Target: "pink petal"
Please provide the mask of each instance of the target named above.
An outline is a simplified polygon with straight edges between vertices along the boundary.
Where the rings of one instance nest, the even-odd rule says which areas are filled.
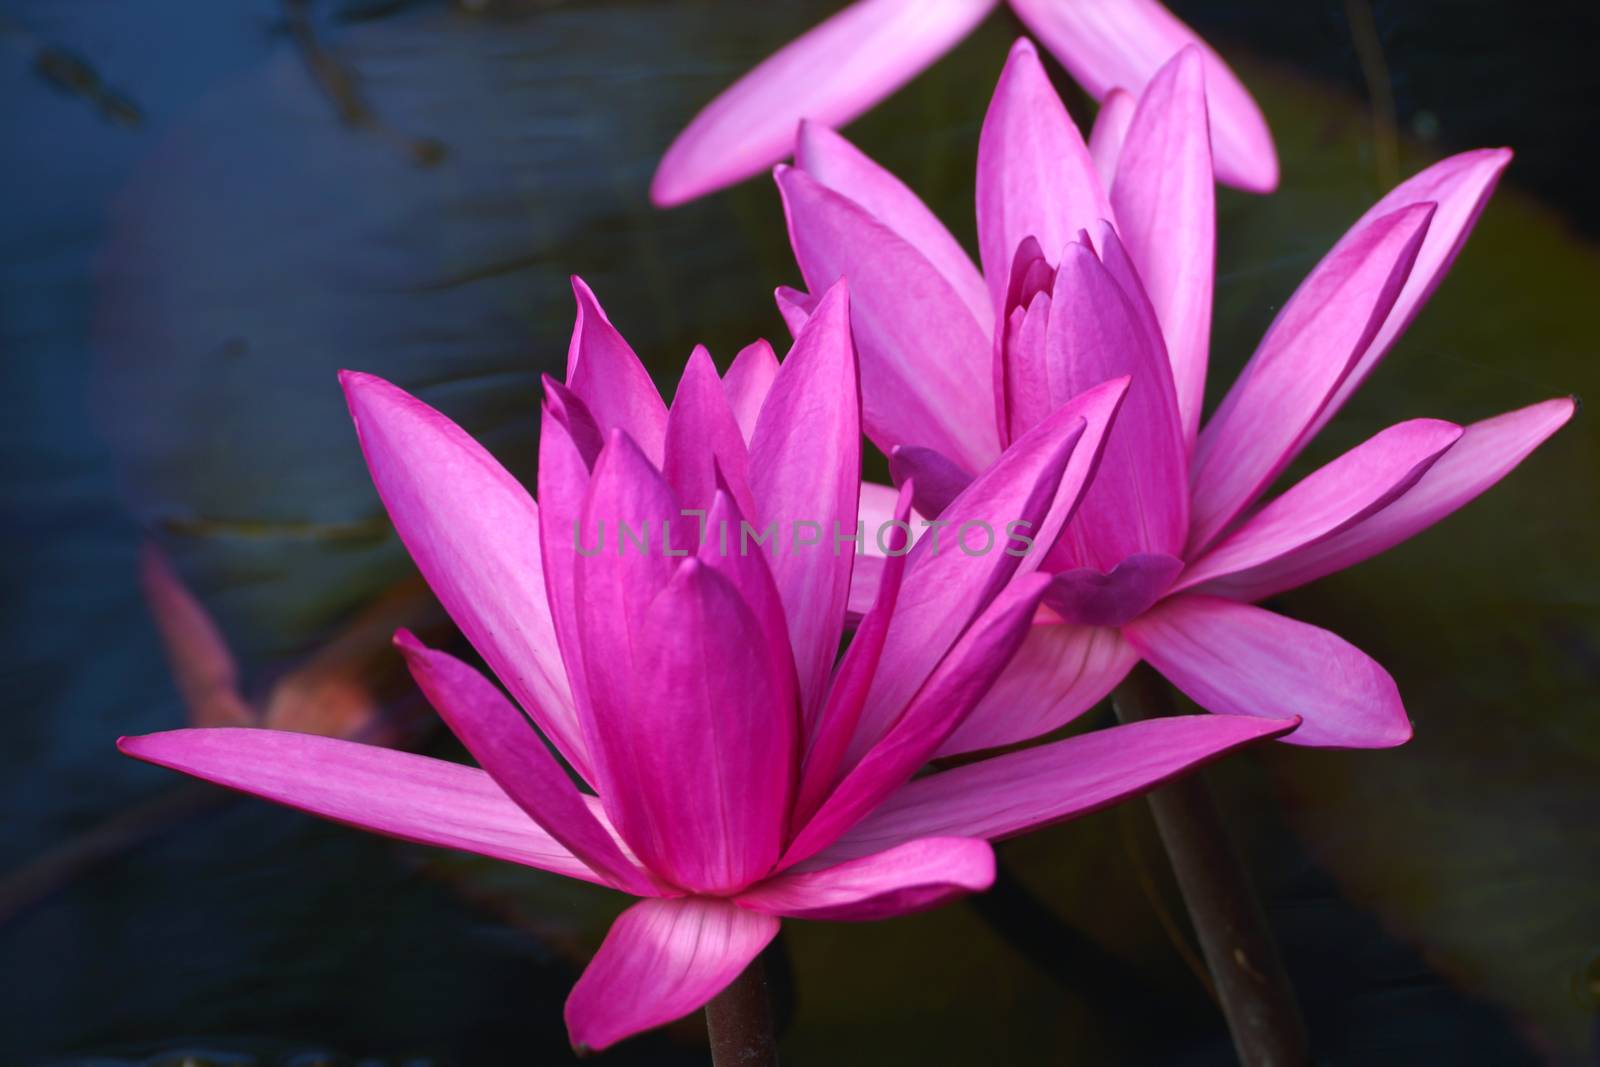
[[[578,1052],[598,1051],[632,1035],[674,1020],[701,1008],[731,983],[777,934],[780,923],[775,917],[739,908],[725,901],[698,896],[674,900],[649,899],[635,904],[618,917],[595,956],[568,996],[564,1013],[571,1043]]]
[[[403,629],[394,638],[419,686],[453,733],[501,789],[546,832],[614,887],[641,897],[660,895],[651,878],[623,853],[525,717],[493,685],[471,667],[446,654],[428,648]]]
[[[779,368],[777,359],[770,344],[762,339],[742,348],[723,377],[723,385],[744,439],[748,442],[753,432],[757,416]]]
[[[1035,294],[1024,306],[1013,307],[1006,320],[1005,338],[995,346],[995,409],[1003,431],[1000,439],[1007,446],[1036,426],[1059,405],[1051,389],[1047,338],[1050,333],[1050,289]],[[1038,247],[1029,236],[1018,250],[1018,269],[1022,269],[1021,257]],[[1051,269],[1050,279],[1053,286],[1056,275]]]
[[[810,315],[817,301],[811,295],[788,286],[779,286],[774,291],[774,298],[780,314],[792,337],[797,335]]]
[[[842,127],[899,88],[966,36],[993,7],[996,0],[859,0],[774,53],[707,105],[669,147],[651,183],[651,200],[660,207],[675,206],[751,176],[790,155],[798,122],[806,117],[832,127]]]
[[[1177,589],[1191,588],[1212,579],[1265,565],[1337,534],[1378,512],[1408,492],[1463,435],[1462,427],[1441,420],[1416,419],[1390,427],[1302,480],[1258,511],[1186,571]]]
[[[822,868],[779,875],[738,896],[737,904],[756,911],[800,919],[847,921],[872,921],[928,909],[962,895],[988,889],[994,880],[995,866],[992,848],[980,838],[934,837],[910,841],[887,851]]]
[[[633,691],[639,667],[637,645],[651,603],[667,585],[680,559],[668,552],[687,554],[695,545],[696,525],[692,517],[683,517],[669,486],[623,430],[613,430],[595,466],[582,512],[574,589],[574,608],[587,694],[588,738],[597,776],[592,779],[613,821],[647,865],[655,858],[641,850],[651,816],[633,779],[629,743],[634,724]]]
[[[1185,47],[1193,44],[1202,51],[1211,113],[1211,139],[1215,146],[1218,181],[1251,192],[1269,193],[1278,185],[1278,164],[1270,132],[1253,98],[1221,58],[1189,28],[1154,0],[1097,0],[1066,3],[1059,0],[1012,0],[1012,5],[1023,22],[1037,35],[1083,87],[1098,99],[1118,87],[1137,94],[1166,62]]]
[[[559,648],[544,585],[538,510],[526,491],[480,445],[438,412],[377,377],[345,371],[340,378],[372,478],[403,543],[444,608],[484,660],[580,775],[593,782],[588,755]]]
[[[1138,655],[1115,629],[1036,621],[1010,663],[962,724],[940,748],[939,757],[1010,745],[1044,735],[1066,724],[1104,699],[1138,661]]]
[[[997,309],[1003,310],[1004,291],[1016,251],[1026,237],[1035,237],[1047,258],[1053,259],[1078,233],[1100,219],[1112,218],[1112,211],[1081,136],[1050,83],[1031,42],[1020,38],[1014,45],[991,102],[980,136],[977,177],[977,216],[981,264]]]
[[[758,622],[729,581],[696,558],[684,562],[647,612],[634,636],[634,681],[627,719],[600,724],[614,787],[629,792],[621,831],[643,863],[673,883],[696,892],[719,894],[740,890],[771,870],[783,847],[798,758],[798,718],[792,683],[785,684],[777,659],[788,651],[766,648]]]
[[[876,545],[879,530],[883,530],[885,557],[856,556],[857,570],[869,561],[878,563],[871,598],[863,608],[861,621],[834,674],[821,714],[807,722],[807,743],[792,821],[797,828],[811,817],[836,785],[850,742],[856,735],[862,711],[876,674],[889,626],[893,620],[910,545],[908,530],[913,486],[901,487],[888,518],[868,531]]]
[[[748,651],[765,653],[772,660],[772,673],[782,692],[776,700],[785,707],[794,707],[797,701],[798,683],[784,605],[765,553],[759,546],[744,541],[746,519],[728,493],[719,489],[705,518],[705,535],[697,554],[699,560],[727,580],[750,611],[760,631],[760,645],[752,642]]]
[[[566,666],[581,721],[587,716],[587,696],[581,642],[576,619],[576,574],[577,552],[574,537],[578,530],[590,480],[590,470],[602,446],[602,436],[584,402],[563,385],[544,375],[545,398],[541,408],[538,466],[540,544],[545,586],[561,657]]]
[[[755,513],[747,474],[748,456],[744,437],[710,355],[703,346],[695,346],[683,373],[668,416],[662,471],[683,508],[704,511],[717,490],[719,472],[745,515]]]
[[[1101,627],[1119,626],[1141,614],[1171,589],[1174,581],[1183,569],[1183,562],[1175,557],[1158,553],[1136,553],[1126,557],[1107,573],[1090,568],[1080,568],[1054,573],[1045,597],[1045,604],[1066,623]]]
[[[1215,217],[1211,146],[1208,134],[1204,64],[1200,50],[1191,46],[1178,53],[1158,71],[1143,93],[1121,149],[1118,176],[1111,195],[1121,237],[1161,325],[1170,362],[1186,446],[1195,440],[1203,401],[1211,321],[1215,250]]]
[[[853,330],[859,350],[863,416],[867,433],[885,452],[905,443],[933,448],[974,469],[991,462],[1000,449],[993,416],[991,340],[952,287],[923,254],[856,203],[831,190],[802,170],[780,166],[774,173],[784,202],[791,244],[808,288],[814,293],[825,291],[841,278],[849,279]]]
[[[1317,747],[1380,748],[1404,744],[1413,732],[1393,680],[1379,664],[1333,633],[1251,606],[1209,597],[1186,595],[1171,598],[1122,630],[1125,637],[1149,663],[1198,704],[1213,712],[1258,716],[1276,720],[1298,715],[1305,721],[1286,741]]]
[[[1400,334],[1405,330],[1442,280],[1459,253],[1513,155],[1508,148],[1471,150],[1445,159],[1400,184],[1370,209],[1343,240],[1348,241],[1363,224],[1408,205],[1427,202],[1438,206],[1406,283],[1381,327],[1311,427],[1312,434],[1326,424],[1377,365]]]
[[[817,858],[831,860],[871,854],[926,836],[951,835],[1000,839],[1098,811],[1255,742],[1295,729],[1295,721],[1275,721],[1236,716],[1197,715],[1156,719],[1104,729],[922,777],[904,786]]]
[[[860,418],[855,357],[850,334],[850,297],[843,283],[830,288],[803,329],[779,371],[757,421],[750,447],[750,473],[757,525],[774,530],[765,550],[786,611],[803,705],[811,710],[820,704],[837,651],[849,594],[860,481]]]
[[[1200,435],[1191,468],[1193,496],[1190,556],[1195,556],[1268,487],[1308,439],[1318,415],[1383,322],[1406,279],[1434,212],[1431,204],[1417,204],[1364,224],[1347,236],[1310,273],[1278,315],[1246,367]]]
[[[571,282],[578,310],[569,349],[566,385],[585,402],[603,432],[619,427],[627,432],[655,464],[661,464],[668,413],[652,380],[633,350],[610,323],[590,288],[575,275]]]
[[[863,547],[858,551],[869,556],[883,557],[890,547],[891,530],[888,525],[899,517],[901,491],[897,487],[863,480],[860,489],[858,515],[866,530]],[[913,543],[920,531],[913,515],[910,520],[912,528],[911,533]],[[882,530],[882,540],[876,534]]]
[[[1011,583],[966,630],[889,728],[854,765],[816,813],[796,835],[783,856],[784,868],[809,858],[824,849],[904,783],[932,756],[966,717],[1012,657],[1027,634],[1047,579],[1032,573]],[[880,662],[880,672],[890,669],[886,655]],[[904,590],[896,613],[906,610]],[[909,569],[905,591],[911,590]]]
[[[889,457],[890,476],[898,486],[912,481],[916,495],[916,509],[923,514],[936,517],[973,481],[971,474],[934,450],[912,446],[902,446],[894,450]]]
[[[923,255],[962,300],[982,330],[987,333],[993,326],[993,305],[982,277],[966,252],[928,207],[902,182],[833,130],[810,121],[802,123],[796,146],[796,166],[828,188],[858,204]]]
[[[408,753],[320,736],[262,729],[219,728],[182,730],[118,739],[118,749],[127,755],[336,822],[407,841],[461,850],[600,884],[608,881],[583,863],[509,799],[489,775],[478,769]]]
[[[1138,100],[1131,94],[1119,88],[1112,88],[1102,100],[1088,139],[1088,147],[1092,161],[1103,188],[1110,194],[1115,194],[1114,181],[1121,152]]]
[[[1235,599],[1257,600],[1297,586],[1361,562],[1417,534],[1463,506],[1494,485],[1570,419],[1576,408],[1573,399],[1558,398],[1473,424],[1398,500],[1332,535],[1270,561],[1207,583],[1203,591]]]
[[[1047,523],[1069,462],[1087,429],[1077,404],[1064,406],[1010,448],[951,504],[939,521],[918,540],[907,558],[905,581],[886,640],[882,661],[850,752],[850,761],[858,760],[884,734],[970,622],[1026,562],[1036,566],[1054,537]],[[1031,547],[1010,536],[1018,532],[1034,541]]]
[[[240,726],[255,723],[257,715],[240,693],[236,663],[223,635],[206,609],[184,584],[162,551],[151,541],[140,548],[139,578],[142,591],[158,631],[190,724],[203,727]]]
[[[893,544],[899,528],[892,526],[891,521],[895,519],[899,492],[895,487],[869,482],[862,482],[858,514],[865,536],[853,562],[848,609],[848,615],[859,618],[872,608],[883,574],[884,555]],[[911,526],[911,541],[926,528],[919,526],[918,516],[912,515],[907,520]]]
[[[1181,553],[1188,526],[1187,459],[1169,365],[1159,334],[1149,329],[1135,302],[1144,300],[1142,293],[1126,293],[1089,246],[1075,241],[1065,246],[1055,280],[1046,344],[1046,358],[1052,402],[1059,404],[1107,380],[1127,375],[1132,379],[1112,433],[1106,443],[1098,474],[1084,492],[1082,504],[1063,535],[1076,563],[1108,571],[1131,553]],[[1115,243],[1115,234],[1106,229],[1104,238]]]

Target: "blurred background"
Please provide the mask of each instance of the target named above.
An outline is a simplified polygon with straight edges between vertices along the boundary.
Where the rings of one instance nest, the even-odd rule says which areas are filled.
[[[404,681],[386,638],[400,622],[448,634],[376,503],[333,374],[341,366],[383,374],[442,409],[532,478],[539,372],[561,373],[572,316],[567,275],[582,273],[652,369],[673,375],[695,341],[724,361],[755,336],[785,344],[770,289],[796,282],[775,190],[763,179],[666,214],[649,208],[645,189],[661,151],[698,108],[754,62],[841,5],[820,0],[477,0],[0,0],[0,510],[4,731],[0,756],[0,1061],[7,1064],[474,1065],[568,1063],[560,1003],[623,899],[550,876],[379,839],[217,791],[117,756],[115,737],[200,722],[265,722],[460,755]],[[1388,753],[1257,749],[1211,771],[1279,936],[1321,1064],[1594,1064],[1600,1003],[1600,494],[1600,430],[1586,412],[1485,498],[1407,546],[1281,599],[1283,611],[1338,631],[1392,670],[1417,725],[1415,742]],[[1173,0],[1170,6],[1226,55],[1268,114],[1283,162],[1282,191],[1265,200],[1222,191],[1212,404],[1305,271],[1386,187],[1445,153],[1508,143],[1518,156],[1453,273],[1384,365],[1309,452],[1301,468],[1325,461],[1388,423],[1425,414],[1465,422],[1561,394],[1599,395],[1600,206],[1590,169],[1600,130],[1600,7],[1583,2]],[[1000,846],[1002,881],[988,897],[873,926],[787,923],[773,963],[791,1063],[1229,1064],[1232,1050],[1191,958],[1185,915],[1142,801]],[[979,123],[1017,23],[1003,8],[943,61],[850,129],[854,141],[902,176],[973,246],[973,165]],[[703,1027],[695,1018],[607,1053],[605,1063],[705,1063]],[[1054,70],[1080,123],[1093,106]]]

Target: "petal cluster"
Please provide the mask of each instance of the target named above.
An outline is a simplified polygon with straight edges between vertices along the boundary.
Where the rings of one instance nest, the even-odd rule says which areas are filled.
[[[1018,41],[1002,74],[982,130],[977,159],[978,266],[908,188],[832,131],[808,122],[798,134],[795,166],[775,169],[796,259],[811,294],[849,277],[862,370],[865,432],[889,454],[894,480],[918,485],[917,509],[930,518],[1049,412],[1111,377],[1130,381],[1106,440],[1091,453],[1099,469],[1041,569],[1051,576],[1035,626],[995,688],[941,749],[947,754],[1014,743],[1056,728],[1098,701],[1144,658],[1206,709],[1305,721],[1286,741],[1317,746],[1380,747],[1404,742],[1412,731],[1393,680],[1374,660],[1336,636],[1249,603],[1358,562],[1425,528],[1488,489],[1572,415],[1573,401],[1561,397],[1467,427],[1425,418],[1394,425],[1269,500],[1268,491],[1389,350],[1449,269],[1511,156],[1505,149],[1452,156],[1399,185],[1354,224],[1298,287],[1211,418],[1202,424],[1214,267],[1214,179],[1223,173],[1231,84],[1216,78],[1206,52],[1190,44],[1162,64],[1137,96],[1110,92],[1086,142],[1051,88],[1033,45]],[[803,321],[813,297],[797,289],[778,292],[790,324]],[[858,571],[855,605],[870,597],[876,564]],[[1040,690],[1046,701],[1015,699]]]
[[[1038,567],[1080,506],[1129,380],[1102,381],[1043,415],[943,502],[951,537],[910,539],[914,484],[861,506],[859,369],[844,282],[819,290],[782,362],[764,342],[746,347],[722,375],[704,348],[691,354],[669,406],[586,285],[573,280],[578,312],[564,381],[544,381],[537,503],[486,451],[440,413],[378,377],[346,372],[342,382],[373,480],[400,536],[435,594],[500,684],[402,630],[394,639],[423,692],[478,764],[476,768],[323,737],[248,729],[185,730],[121,740],[130,755],[328,818],[407,840],[465,850],[596,883],[641,898],[619,918],[565,1008],[574,1046],[597,1049],[698,1008],[729,983],[774,936],[781,917],[861,921],[911,912],[990,885],[994,863],[988,840],[1100,807],[1241,745],[1294,728],[1295,722],[1210,716],[1125,727],[911,780],[968,720],[1013,656],[1030,642],[1051,580]],[[839,657],[860,545],[870,540],[882,555],[854,637]],[[977,541],[1017,523],[1042,550],[1012,553]]]
[[[806,119],[831,127],[843,126],[883,100],[959,43],[997,6],[998,0],[858,0],[774,53],[707,105],[669,147],[653,179],[650,196],[660,206],[677,205],[755,175],[791,154],[795,124]],[[1254,100],[1219,55],[1156,0],[1009,0],[1011,8],[1092,96],[1116,109],[1128,93],[1139,94],[1167,59],[1189,47],[1202,59],[1213,98],[1210,138],[1217,146],[1218,176],[1228,184],[1253,192],[1271,192],[1278,182],[1278,165],[1270,132]]]

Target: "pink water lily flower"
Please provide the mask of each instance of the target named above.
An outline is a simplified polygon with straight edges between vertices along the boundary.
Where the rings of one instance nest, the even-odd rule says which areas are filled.
[[[651,198],[660,207],[677,205],[755,175],[790,155],[796,124],[805,118],[836,129],[847,124],[894,92],[966,37],[1000,0],[858,0],[763,61],[704,108],[670,145],[652,181]],[[1206,69],[1218,180],[1247,191],[1269,193],[1278,185],[1278,165],[1271,134],[1253,98],[1218,54],[1156,0],[1007,0],[1018,16],[1119,124],[1128,121],[1133,99],[1162,65],[1186,46],[1198,48]]]
[[[456,848],[604,885],[641,898],[618,919],[565,1005],[573,1045],[594,1050],[697,1009],[732,981],[777,933],[780,917],[865,920],[911,912],[991,884],[991,840],[1098,808],[1295,722],[1192,716],[1111,729],[909,781],[961,722],[1023,640],[1047,581],[1026,555],[904,549],[912,489],[900,493],[877,592],[843,658],[837,658],[854,560],[860,474],[858,375],[843,284],[823,295],[781,366],[764,341],[745,348],[722,377],[703,348],[691,355],[670,408],[587,288],[574,280],[579,306],[565,385],[547,379],[539,458],[539,504],[480,446],[439,413],[379,378],[346,372],[343,383],[373,479],[403,541],[440,601],[511,697],[469,666],[402,633],[396,639],[423,691],[483,769],[321,737],[248,729],[183,730],[121,740],[124,753],[334,820],[414,842]],[[950,516],[975,523],[1031,522],[1046,545],[1066,518],[1054,505],[1081,495],[1086,460],[1127,382],[1113,381],[1045,417],[948,505]]]
[[[1045,412],[1104,378],[1129,374],[1133,381],[1092,486],[1043,568],[1054,575],[1039,620],[1001,681],[943,748],[945,754],[1011,743],[1055,728],[1101,700],[1141,657],[1207,710],[1306,720],[1286,741],[1310,746],[1381,747],[1405,742],[1412,730],[1392,678],[1373,660],[1335,635],[1251,604],[1368,558],[1430,526],[1489,488],[1572,416],[1572,400],[1558,398],[1465,427],[1423,418],[1390,427],[1263,504],[1264,493],[1370,373],[1442,280],[1511,156],[1507,150],[1469,151],[1436,164],[1393,189],[1344,235],[1295,291],[1205,428],[1199,428],[1210,328],[1214,249],[1213,175],[1206,116],[1207,66],[1197,50],[1181,52],[1156,75],[1129,116],[1103,111],[1086,146],[1055,94],[1030,43],[1019,41],[1001,77],[978,144],[977,205],[981,273],[942,225],[905,186],[830,130],[808,123],[800,132],[796,167],[776,169],[798,265],[813,293],[848,274],[861,362],[866,434],[889,454],[897,482],[914,474],[918,511],[931,516]],[[781,289],[778,302],[792,325],[805,319],[813,298]],[[872,567],[860,567],[862,595],[870,594]],[[883,489],[864,499],[883,509]]]

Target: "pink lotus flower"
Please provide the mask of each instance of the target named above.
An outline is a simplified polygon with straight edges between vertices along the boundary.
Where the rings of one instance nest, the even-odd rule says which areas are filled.
[[[1203,56],[1189,48],[1158,72],[1130,115],[1103,109],[1087,147],[1050,86],[1031,44],[1018,42],[1001,77],[978,146],[977,196],[981,275],[948,232],[906,187],[830,130],[808,123],[800,132],[796,167],[776,170],[800,271],[813,292],[849,275],[869,437],[889,453],[897,481],[915,474],[918,511],[932,515],[1047,411],[1103,378],[1130,374],[1133,382],[1093,483],[1044,567],[1054,575],[1040,618],[1004,677],[941,750],[946,754],[1011,743],[1055,728],[1101,700],[1141,657],[1208,710],[1306,720],[1287,741],[1312,746],[1382,747],[1407,741],[1412,730],[1391,676],[1340,637],[1250,604],[1363,560],[1430,526],[1492,486],[1573,414],[1571,399],[1555,399],[1465,427],[1423,418],[1387,429],[1262,505],[1263,494],[1374,368],[1445,274],[1509,159],[1508,150],[1473,151],[1444,160],[1400,185],[1364,215],[1300,285],[1203,431],[1199,429],[1211,315],[1215,215]],[[804,319],[812,298],[782,289],[778,301],[792,325]],[[869,595],[871,567],[857,573]],[[881,511],[883,490],[865,498]]]
[[[124,753],[325,817],[410,841],[456,848],[600,884],[643,898],[618,919],[565,1007],[573,1044],[596,1049],[699,1008],[728,984],[775,935],[781,918],[872,919],[916,910],[989,885],[994,865],[988,840],[1093,810],[1293,723],[1196,716],[1111,729],[909,781],[975,704],[1026,635],[1048,579],[1028,572],[1038,558],[915,548],[890,557],[855,637],[836,666],[853,564],[860,468],[858,376],[843,284],[823,295],[781,367],[764,341],[744,349],[721,379],[704,348],[692,354],[669,410],[586,286],[575,280],[579,308],[565,385],[547,380],[539,460],[540,506],[477,444],[440,414],[381,379],[347,372],[342,379],[370,469],[396,528],[433,591],[516,703],[471,667],[400,632],[396,639],[422,689],[483,769],[333,739],[251,729],[183,730],[121,740]],[[949,504],[950,517],[994,524],[1028,521],[1047,545],[1077,496],[1124,381],[1113,381],[1050,413]],[[770,537],[743,551],[744,517],[759,528],[820,524],[827,538]],[[888,550],[901,552],[912,490],[899,494]],[[523,712],[595,795],[580,792]],[[649,543],[623,542],[619,522]]]
[[[996,5],[999,0],[858,0],[763,61],[704,108],[669,147],[652,181],[651,198],[660,207],[677,205],[755,175],[791,154],[796,124],[805,118],[836,129],[859,117],[960,42]],[[1270,193],[1278,183],[1278,165],[1271,135],[1255,101],[1218,54],[1156,0],[1008,0],[1018,16],[1119,124],[1128,121],[1133,99],[1165,62],[1188,45],[1200,50],[1210,91],[1218,179],[1251,192]]]

